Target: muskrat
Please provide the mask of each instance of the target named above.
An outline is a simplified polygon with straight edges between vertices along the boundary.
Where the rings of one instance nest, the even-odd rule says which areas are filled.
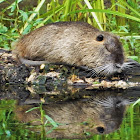
[[[111,75],[117,72],[121,72],[122,67],[124,62],[124,53],[122,45],[118,37],[108,32],[100,31],[87,23],[83,22],[59,22],[55,23],[49,24],[39,28],[24,36],[16,43],[16,47],[13,53],[20,62],[24,64],[31,65],[40,65],[44,63],[66,64],[70,65],[79,66],[84,66],[89,68],[93,70],[93,72],[103,75]]]

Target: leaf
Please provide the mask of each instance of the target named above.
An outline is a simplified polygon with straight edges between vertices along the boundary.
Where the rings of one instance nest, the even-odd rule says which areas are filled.
[[[47,132],[46,134],[48,135],[50,133],[56,128],[54,127],[48,131]]]
[[[0,4],[1,3],[6,0],[0,0]]]
[[[14,11],[16,8],[16,4],[13,4],[11,7],[11,12],[15,12]]]
[[[120,31],[125,31],[123,32],[129,33],[128,29],[124,26],[118,26],[120,27]]]
[[[11,11],[12,13],[15,7],[16,9],[16,4],[20,3],[22,0],[17,0],[11,4],[7,9],[11,9]]]
[[[24,35],[28,33],[29,33],[29,31],[32,27],[31,23],[30,25],[29,23],[27,27],[26,27],[22,33],[22,35]]]
[[[33,110],[41,108],[39,107],[34,107],[30,109],[25,112],[26,113],[27,113]]]
[[[21,10],[19,10],[19,12],[21,15],[23,19],[23,23],[25,21],[27,21],[28,17],[28,16],[27,12],[25,12]]]
[[[6,33],[8,30],[8,28],[0,23],[0,33]]]
[[[130,58],[136,61],[138,61],[138,56],[127,56]]]
[[[58,125],[52,118],[47,115],[44,115],[44,116],[54,127],[58,127]]]
[[[39,18],[41,19],[37,19],[33,24],[33,26],[37,26],[37,25],[42,23],[43,19],[44,18]]]
[[[11,136],[11,132],[8,130],[5,131],[5,132],[7,135],[7,137],[10,137]]]

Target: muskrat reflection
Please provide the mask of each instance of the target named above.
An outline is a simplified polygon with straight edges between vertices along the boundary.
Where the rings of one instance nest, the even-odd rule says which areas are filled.
[[[90,136],[86,134],[90,134],[91,137],[94,134],[105,134],[110,133],[118,129],[121,123],[126,109],[126,105],[130,103],[131,102],[127,99],[123,99],[122,97],[108,96],[103,95],[99,97],[99,96],[85,100],[67,102],[59,103],[55,103],[47,105],[43,105],[43,108],[46,114],[50,117],[56,122],[60,124],[57,128],[47,135],[47,137],[56,138],[84,138],[88,136]],[[35,109],[30,112],[26,113],[25,112],[35,106],[31,105],[25,105],[23,106],[17,106],[15,110],[16,115],[18,120],[25,123],[30,122],[32,126],[33,125],[41,125],[40,121],[37,120],[41,118],[40,111],[40,110]],[[46,132],[48,132],[51,128],[52,127],[45,127]],[[39,131],[42,129],[37,129],[39,130],[35,130],[35,131]]]

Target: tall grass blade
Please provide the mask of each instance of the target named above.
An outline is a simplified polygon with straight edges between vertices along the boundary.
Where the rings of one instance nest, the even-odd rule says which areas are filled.
[[[83,9],[81,10],[76,10],[75,12],[71,12],[68,14],[72,14],[82,12],[84,13],[89,12],[98,12],[110,14],[117,15],[118,16],[127,18],[135,21],[140,22],[140,18],[135,17],[130,15],[121,13],[116,11],[107,10],[99,9]]]
[[[101,31],[102,30],[103,32],[103,29],[98,19],[98,17],[97,17],[95,12],[91,12],[91,13],[95,20]],[[88,0],[84,0],[89,9],[93,9],[91,5]]]
[[[140,98],[132,105],[133,108],[136,104],[140,103]]]
[[[133,106],[130,106],[130,117],[131,129],[131,139],[133,140],[134,132],[133,134],[134,130],[134,117],[133,116],[134,112],[133,108],[134,110]]]
[[[106,29],[106,25],[105,27],[106,23],[106,16],[104,12],[102,15],[104,25],[104,29]],[[104,4],[104,0],[101,0],[101,5],[102,9],[105,9]]]
[[[118,5],[117,9],[119,10],[117,11],[123,14],[127,13],[126,12],[126,9],[121,1],[117,1],[119,2],[115,5]],[[122,17],[115,17],[117,18],[117,22],[119,26],[124,26],[125,24],[126,19]],[[122,0],[125,1],[126,3],[126,0]]]
[[[65,11],[64,16],[65,14],[65,20],[68,21],[69,19],[67,15],[68,15],[68,14],[71,10],[71,5],[73,0],[66,0],[65,5]]]
[[[137,40],[140,40],[140,36],[124,36],[119,38],[122,39],[128,40],[132,38],[132,37]]]

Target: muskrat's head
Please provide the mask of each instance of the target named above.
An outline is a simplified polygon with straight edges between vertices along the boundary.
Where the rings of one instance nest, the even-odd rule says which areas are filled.
[[[106,76],[111,75],[115,73],[120,73],[122,70],[123,65],[124,61],[124,53],[122,45],[118,37],[110,33],[106,32],[98,32],[95,37],[94,39],[95,49],[96,47],[94,54],[92,54],[94,60],[94,64],[97,64],[93,66],[93,73],[98,75],[102,75]]]

